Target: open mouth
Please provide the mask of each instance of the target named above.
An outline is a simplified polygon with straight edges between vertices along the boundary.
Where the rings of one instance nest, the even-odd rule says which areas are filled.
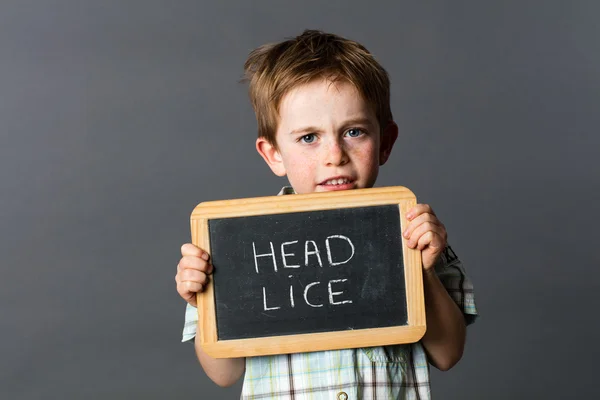
[[[339,190],[350,189],[354,187],[354,179],[347,177],[342,176],[338,177],[333,177],[321,182],[319,186],[329,190]]]

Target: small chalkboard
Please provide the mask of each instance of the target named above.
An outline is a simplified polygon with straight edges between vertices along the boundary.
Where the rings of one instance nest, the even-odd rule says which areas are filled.
[[[296,195],[275,196],[200,203],[191,215],[192,242],[211,254],[214,272],[204,292],[198,294],[198,309],[200,321],[200,340],[205,353],[218,358],[251,356],[417,342],[426,331],[420,253],[407,247],[401,235],[402,227],[406,225],[405,213],[417,203],[414,194],[404,186]]]

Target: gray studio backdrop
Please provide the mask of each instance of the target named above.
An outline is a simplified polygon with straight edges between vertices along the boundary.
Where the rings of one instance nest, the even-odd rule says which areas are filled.
[[[175,291],[174,277],[181,244],[189,240],[189,213],[200,201],[272,195],[286,182],[273,176],[254,150],[256,123],[240,78],[245,57],[256,46],[298,34],[305,28],[325,29],[365,43],[392,76],[393,111],[402,131],[389,163],[382,170],[377,186],[404,185],[432,205],[449,230],[449,239],[473,279],[481,318],[468,331],[468,344],[462,361],[449,372],[433,371],[433,395],[439,399],[591,398],[600,395],[596,382],[599,326],[597,292],[600,287],[598,232],[600,193],[600,48],[599,1],[577,1],[292,2],[137,1],[3,1],[0,5],[0,399],[235,399],[241,386],[221,390],[202,373],[191,344],[180,344],[185,304]]]

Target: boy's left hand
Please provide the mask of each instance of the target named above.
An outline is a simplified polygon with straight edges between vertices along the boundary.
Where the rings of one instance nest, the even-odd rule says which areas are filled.
[[[416,248],[422,251],[422,257],[423,269],[426,271],[430,270],[438,260],[447,243],[447,233],[444,225],[439,221],[431,207],[426,204],[418,204],[407,212],[406,217],[409,223],[402,234],[407,241],[408,248]]]

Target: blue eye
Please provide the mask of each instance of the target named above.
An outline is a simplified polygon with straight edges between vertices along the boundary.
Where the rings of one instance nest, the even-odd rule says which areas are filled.
[[[346,133],[347,136],[352,137],[358,137],[363,133],[360,129],[356,128],[350,128]]]
[[[315,134],[308,134],[301,137],[301,141],[302,141],[305,143],[310,143],[314,142],[315,138]]]

